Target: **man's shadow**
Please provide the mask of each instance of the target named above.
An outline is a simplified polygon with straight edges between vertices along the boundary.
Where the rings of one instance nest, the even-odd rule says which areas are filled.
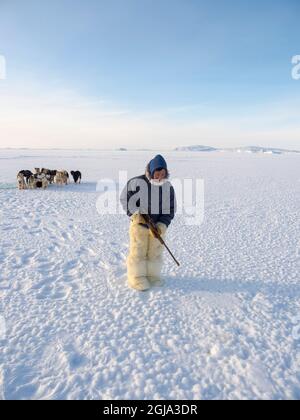
[[[165,276],[165,288],[172,290],[176,290],[185,294],[193,294],[199,292],[218,294],[232,294],[245,293],[253,295],[260,293],[271,295],[280,295],[283,297],[296,298],[300,298],[300,285],[287,285],[276,282],[251,281],[231,279],[226,279],[222,280],[218,279],[212,279],[197,277],[171,277]]]

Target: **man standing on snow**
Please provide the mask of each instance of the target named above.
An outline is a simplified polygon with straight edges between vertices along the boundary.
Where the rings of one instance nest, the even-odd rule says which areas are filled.
[[[174,217],[176,209],[176,200],[174,188],[168,180],[169,174],[166,161],[161,155],[158,155],[147,164],[145,175],[139,176],[130,180],[121,195],[121,202],[124,210],[131,219],[130,230],[130,251],[127,261],[128,284],[130,287],[140,291],[148,290],[152,286],[159,286],[164,285],[161,277],[163,246],[150,230],[143,217],[143,213],[149,215],[155,224],[160,235],[164,240],[167,229]]]

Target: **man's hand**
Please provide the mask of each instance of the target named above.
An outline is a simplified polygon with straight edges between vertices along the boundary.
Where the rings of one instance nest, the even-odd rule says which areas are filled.
[[[135,224],[145,224],[145,220],[141,214],[139,213],[135,213],[131,218],[132,222]]]

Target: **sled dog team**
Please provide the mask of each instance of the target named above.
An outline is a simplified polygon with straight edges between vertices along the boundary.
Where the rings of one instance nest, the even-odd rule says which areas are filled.
[[[48,188],[49,184],[66,185],[69,183],[69,173],[65,170],[53,170],[42,168],[35,168],[35,172],[33,173],[29,170],[23,170],[18,173],[17,178],[17,186],[19,190],[32,189],[44,189]],[[71,174],[75,183],[81,183],[82,175],[80,171],[71,171]]]

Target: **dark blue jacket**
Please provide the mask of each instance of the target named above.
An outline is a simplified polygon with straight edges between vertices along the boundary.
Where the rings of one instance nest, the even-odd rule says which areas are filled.
[[[158,186],[151,184],[149,174],[147,174],[133,178],[128,182],[121,195],[121,203],[124,210],[130,218],[135,212],[139,211],[142,214],[149,214],[155,224],[159,222],[169,226],[175,215],[176,211],[176,198],[174,189],[170,182],[167,180],[163,186]]]

